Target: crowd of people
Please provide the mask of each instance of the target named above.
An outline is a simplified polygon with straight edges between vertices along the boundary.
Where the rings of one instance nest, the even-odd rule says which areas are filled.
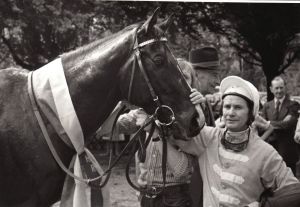
[[[259,206],[300,206],[300,185],[296,175],[300,174],[297,170],[297,163],[299,159],[300,147],[300,121],[298,121],[300,104],[290,99],[287,93],[286,81],[280,76],[274,78],[271,83],[270,89],[275,98],[261,106],[258,90],[253,84],[237,76],[229,76],[220,81],[217,74],[217,70],[219,66],[218,51],[212,47],[204,47],[190,52],[189,61],[182,59],[178,59],[179,65],[187,81],[192,87],[190,98],[199,114],[205,114],[206,118],[210,117],[198,135],[185,141],[173,139],[172,133],[168,134],[167,143],[167,152],[165,176],[163,170],[163,145],[160,126],[157,126],[147,147],[145,158],[141,160],[140,156],[136,156],[137,162],[137,182],[142,190],[139,196],[139,200],[142,207],[185,207],[246,206],[250,207]],[[118,133],[129,135],[134,133],[142,126],[149,116],[142,108],[132,108],[117,119]],[[151,129],[145,128],[146,134]]]

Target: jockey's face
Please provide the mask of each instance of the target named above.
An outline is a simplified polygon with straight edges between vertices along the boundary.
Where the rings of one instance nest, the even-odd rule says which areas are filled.
[[[232,95],[227,95],[223,100],[223,116],[225,123],[226,128],[230,131],[237,132],[242,131],[248,128],[248,126],[247,122],[249,118],[249,109],[246,100],[238,96]]]

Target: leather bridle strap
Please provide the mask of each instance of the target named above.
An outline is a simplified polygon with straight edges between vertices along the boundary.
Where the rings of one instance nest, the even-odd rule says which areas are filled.
[[[151,44],[157,42],[166,42],[167,40],[165,37],[158,39],[152,39],[145,41],[139,44],[136,37],[134,45],[135,54],[135,58],[134,60],[136,61],[137,60],[139,67],[143,76],[150,91],[150,93],[154,102],[155,102],[157,106],[161,106],[161,104],[158,97],[155,92],[152,86],[149,78],[143,66],[141,59],[141,53],[139,49],[149,44]],[[135,62],[134,63],[134,64],[131,76],[129,88],[128,97],[128,101],[130,101],[132,90],[133,79],[135,71]]]
[[[170,53],[175,61],[176,61],[177,68],[180,73],[182,76],[185,84],[190,90],[191,92],[192,88],[188,82],[187,81],[185,77],[184,79],[184,75],[180,66],[177,60],[173,54],[167,44],[166,46],[167,48]]]
[[[162,173],[163,185],[161,190],[152,193],[157,196],[157,195],[163,193],[163,192],[165,188],[166,180],[167,152],[167,145],[166,134],[163,130],[161,139],[163,147],[162,152]],[[125,175],[128,182],[131,187],[140,192],[147,194],[148,192],[148,190],[142,187],[140,187],[134,184],[131,179],[129,173],[130,167],[130,163],[133,158],[135,154],[139,149],[139,145],[137,144],[133,150],[130,157],[129,156],[129,160],[126,166],[126,171]],[[151,139],[155,128],[155,124],[153,123],[147,138],[146,139],[144,146],[146,149]],[[135,137],[140,133],[138,132],[133,136]],[[141,162],[143,161],[145,160],[141,160]]]
[[[136,68],[136,56],[134,56],[133,68],[132,69],[130,81],[128,94],[127,101],[129,102],[131,101],[131,97],[133,84],[134,77]]]
[[[139,49],[137,49],[135,54],[139,65],[139,67],[142,73],[148,87],[150,91],[151,97],[152,95],[153,100],[157,106],[160,106],[161,104],[158,97],[155,92],[151,84],[148,76],[143,66],[141,59],[141,55]]]

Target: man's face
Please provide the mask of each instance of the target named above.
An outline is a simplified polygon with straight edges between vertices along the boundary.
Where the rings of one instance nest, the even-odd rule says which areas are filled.
[[[283,81],[284,80],[273,80],[271,84],[271,85],[270,89],[273,94],[275,97],[275,98],[279,99],[283,98],[286,94],[286,87]]]
[[[192,85],[192,75],[190,71],[191,70],[184,69],[183,72],[184,77],[189,85]]]
[[[242,131],[247,129],[248,127],[247,123],[249,114],[249,109],[246,100],[238,96],[232,95],[227,95],[223,100],[223,116],[225,124],[225,125],[229,131],[236,132]]]

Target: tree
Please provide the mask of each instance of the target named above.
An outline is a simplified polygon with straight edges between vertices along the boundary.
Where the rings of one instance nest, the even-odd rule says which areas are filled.
[[[5,0],[0,2],[0,13],[1,17],[0,24],[0,28],[2,32],[1,39],[3,44],[5,44],[16,63],[20,66],[31,70],[38,68],[65,51],[70,50],[78,46],[87,41],[89,37],[88,32],[91,19],[94,14],[92,12],[94,8],[86,1],[78,0],[75,4],[71,1],[63,1],[53,0],[49,1],[41,0],[25,0],[21,1],[13,0]]]
[[[174,14],[174,24],[169,30],[169,43],[176,56],[187,57],[188,51],[193,47],[209,44],[218,48],[221,54],[227,56],[222,59],[227,62],[235,52],[247,62],[262,68],[267,80],[268,87],[272,78],[283,73],[298,55],[299,51],[297,46],[292,49],[291,44],[300,28],[299,18],[300,4],[240,3],[214,3],[192,2],[144,2],[134,1],[126,2],[122,1],[78,0],[74,1],[64,0],[2,0],[0,4],[0,28],[2,32],[0,44],[5,44],[16,63],[21,66],[28,69],[36,69],[64,52],[71,50],[92,40],[120,30],[126,26],[144,20],[156,7],[161,6],[160,18],[164,19],[172,13]],[[224,38],[230,43],[230,47],[222,43]],[[1,49],[0,57],[7,54]]]
[[[87,43],[93,39],[95,39],[95,35],[101,36],[107,30],[115,32],[130,24],[145,19],[148,13],[144,11],[154,10],[157,5],[154,1],[146,4],[143,2],[108,2],[88,0],[78,0],[74,1],[64,0],[4,0],[0,2],[0,31],[2,31],[0,44],[6,45],[5,50],[9,50],[10,54],[18,66],[32,70],[40,67],[64,52],[68,51]],[[7,55],[2,54],[3,58]]]
[[[276,76],[282,74],[287,67],[299,56],[299,47],[291,49],[291,43],[300,31],[300,24],[298,20],[300,16],[300,4],[273,4],[261,3],[257,4],[249,3],[216,3],[212,4],[202,3],[198,3],[185,12],[192,13],[198,12],[200,15],[190,15],[188,19],[184,19],[184,23],[191,22],[186,30],[191,32],[191,36],[197,36],[199,29],[198,23],[203,27],[207,27],[210,31],[227,37],[231,44],[238,52],[239,56],[243,57],[244,60],[253,64],[261,66],[267,79],[268,98],[271,99],[269,88],[272,79]]]

